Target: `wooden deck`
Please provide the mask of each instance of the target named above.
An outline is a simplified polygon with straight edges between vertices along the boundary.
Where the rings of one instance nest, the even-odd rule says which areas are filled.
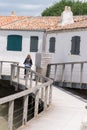
[[[52,104],[50,108],[44,113],[44,111],[42,114],[28,122],[26,125],[27,126],[22,127],[19,129],[17,130],[85,130],[82,128],[81,127],[85,127],[85,123],[87,126],[87,109],[85,109],[85,107],[87,104],[87,103],[86,103],[82,101],[77,97],[74,96],[67,93],[63,90],[53,87],[53,91]],[[84,122],[84,126],[83,125]],[[85,129],[86,130],[87,128]]]

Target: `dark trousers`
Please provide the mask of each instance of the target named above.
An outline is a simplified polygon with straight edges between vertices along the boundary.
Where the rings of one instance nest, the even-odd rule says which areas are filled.
[[[25,75],[26,75],[28,70],[26,69],[31,67],[25,67],[24,74]]]

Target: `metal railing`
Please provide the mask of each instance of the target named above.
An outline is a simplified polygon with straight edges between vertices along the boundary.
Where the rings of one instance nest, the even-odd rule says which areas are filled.
[[[25,77],[24,76],[24,70],[25,68],[21,66],[18,66],[18,64],[10,64],[10,73],[8,73],[10,76],[10,85],[15,87],[15,89],[17,92],[20,88],[21,90],[21,92],[18,92],[15,94],[10,95],[6,97],[0,98],[0,105],[3,109],[4,105],[6,109],[6,115],[5,113],[4,119],[5,119],[7,123],[6,130],[14,130],[21,126],[26,124],[28,120],[29,120],[34,117],[35,117],[41,112],[46,110],[50,105],[52,101],[52,85],[53,81],[46,77],[42,76],[42,75],[37,73],[30,69],[27,69],[27,73]],[[4,62],[1,61],[1,72],[0,74],[1,78],[3,77],[2,68],[4,69],[3,64]],[[1,118],[2,117],[3,117],[1,113],[3,111],[0,111]],[[5,73],[4,71],[4,74],[6,77]],[[8,63],[7,61],[6,63]],[[10,63],[12,63],[11,61]],[[2,130],[4,130],[3,128]]]
[[[46,76],[53,79],[56,84],[57,82],[59,86],[68,87],[83,88],[83,89],[86,88],[87,90],[87,77],[86,79],[87,75],[87,61],[83,61],[79,62],[70,62],[60,63],[48,64],[47,69],[47,71]]]

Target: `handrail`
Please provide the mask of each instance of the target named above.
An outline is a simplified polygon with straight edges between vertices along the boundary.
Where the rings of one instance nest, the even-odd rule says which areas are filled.
[[[83,63],[87,63],[87,61],[80,61],[76,62],[67,62],[55,63],[51,63],[47,65],[56,65],[69,64],[78,64]]]
[[[14,100],[27,95],[30,93],[35,92],[39,89],[41,88],[49,85],[49,83],[52,84],[52,80],[51,80],[47,82],[42,84],[43,85],[39,85],[34,88],[31,88],[27,90],[25,90],[19,93],[13,94],[9,96],[2,98],[0,98],[0,105]]]
[[[9,63],[19,65],[19,62],[11,61],[0,61],[0,63]]]
[[[46,76],[53,79],[56,84],[57,82],[59,86],[64,87],[64,86],[69,87],[74,87],[74,88],[76,87],[82,89],[87,89],[87,81],[85,77],[87,77],[87,61],[79,61],[77,62],[68,62],[56,63],[48,64],[47,69],[47,71]],[[76,84],[77,86],[74,85]]]
[[[3,69],[3,64],[5,63],[6,65],[6,63],[10,65],[11,64],[19,65],[19,62],[11,61],[0,61],[0,80],[1,78],[1,77]]]
[[[28,68],[25,69],[28,70],[42,78],[47,79],[45,80],[50,80],[48,77],[44,76],[41,74],[32,70]],[[26,68],[22,66],[18,66],[14,64],[12,64],[12,66],[24,69]]]

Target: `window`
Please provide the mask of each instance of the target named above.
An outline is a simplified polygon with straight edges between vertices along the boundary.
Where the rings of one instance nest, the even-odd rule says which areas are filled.
[[[72,41],[71,48],[71,54],[78,55],[79,55],[80,51],[80,36],[76,36],[72,37],[71,43]]]
[[[36,36],[31,36],[30,41],[30,52],[37,52],[38,50],[38,37]]]
[[[50,38],[49,48],[49,52],[54,53],[55,51],[55,38],[53,37]]]
[[[21,51],[22,49],[22,36],[18,35],[9,35],[7,39],[7,50],[12,51]]]

